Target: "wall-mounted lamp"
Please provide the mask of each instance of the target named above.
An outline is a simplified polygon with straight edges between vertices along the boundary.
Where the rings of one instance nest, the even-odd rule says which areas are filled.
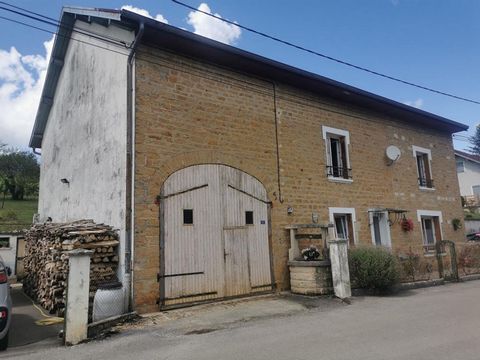
[[[64,184],[69,184],[70,183],[66,178],[63,178],[59,180]]]
[[[288,215],[292,215],[294,211],[293,207],[289,206],[287,208],[287,213]]]

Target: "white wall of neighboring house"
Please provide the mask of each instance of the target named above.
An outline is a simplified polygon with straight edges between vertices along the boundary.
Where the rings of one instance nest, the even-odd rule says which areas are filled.
[[[474,195],[473,190],[473,186],[480,186],[480,164],[456,155],[455,157],[457,162],[462,160],[464,164],[464,172],[457,172],[459,182],[460,190],[460,195],[465,196]]]
[[[126,170],[127,62],[128,50],[74,31],[68,45],[63,68],[59,79],[53,104],[44,134],[42,145],[39,209],[40,221],[44,221],[50,216],[55,223],[83,219],[92,219],[96,222],[112,225],[120,230],[120,257],[119,276],[124,273],[125,236]],[[75,27],[118,39],[124,39],[128,45],[134,38],[134,33],[112,25],[108,27],[97,24],[76,21]],[[69,184],[62,183],[60,179],[67,179]],[[89,45],[93,43],[101,47]],[[104,49],[109,48],[116,52]]]

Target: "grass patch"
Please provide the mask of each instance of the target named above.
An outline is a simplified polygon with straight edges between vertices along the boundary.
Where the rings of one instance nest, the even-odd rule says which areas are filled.
[[[465,213],[465,220],[480,220],[480,215],[479,213],[467,212],[469,213]]]
[[[32,223],[33,215],[37,213],[38,205],[38,199],[19,200],[15,201],[10,199],[6,199],[5,202],[4,207],[0,209],[0,232],[12,231],[19,230],[30,227]],[[1,199],[0,201],[0,207],[1,205]]]

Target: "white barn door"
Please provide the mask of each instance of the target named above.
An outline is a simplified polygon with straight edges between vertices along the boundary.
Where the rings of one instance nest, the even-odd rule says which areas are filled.
[[[237,169],[222,165],[197,165],[180,170],[169,177],[165,183],[162,193],[162,207],[161,272],[161,293],[162,305],[166,306],[248,294],[272,289],[269,243],[268,238],[268,203],[265,189],[261,183],[251,176]]]

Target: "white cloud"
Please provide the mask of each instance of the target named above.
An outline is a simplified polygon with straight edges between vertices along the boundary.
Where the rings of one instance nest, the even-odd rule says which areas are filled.
[[[147,10],[135,7],[131,5],[123,5],[121,8],[129,11],[137,13],[143,16],[151,18],[164,23],[168,24],[168,20],[161,14],[157,14],[154,18]]]
[[[193,27],[195,33],[227,44],[233,44],[240,38],[241,30],[238,26],[233,25],[199,12],[193,11],[188,14],[187,23]],[[206,3],[201,3],[198,8],[200,10],[212,14],[212,13],[209,7]],[[218,17],[222,17],[216,13],[214,15]]]
[[[22,148],[28,147],[28,143],[30,136],[44,83],[48,64],[54,40],[53,36],[51,40],[44,42],[45,54],[43,55],[38,54],[22,56],[15,47],[11,47],[9,51],[0,48],[0,142],[6,143],[10,146]]]
[[[422,108],[424,100],[420,98],[413,101],[405,101],[404,104],[410,106],[420,109]]]

